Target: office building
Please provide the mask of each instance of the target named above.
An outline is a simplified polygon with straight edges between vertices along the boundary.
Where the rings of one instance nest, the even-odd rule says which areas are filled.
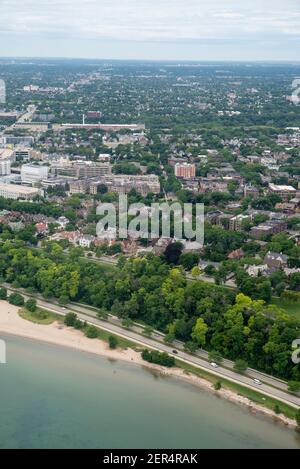
[[[36,165],[26,164],[21,166],[21,177],[22,183],[31,184],[37,184],[42,182],[43,180],[48,178],[49,168],[48,166],[42,166]]]
[[[33,198],[38,195],[39,195],[39,190],[35,188],[27,187],[19,185],[14,184],[10,184],[0,183],[0,197],[2,197],[8,199],[22,199],[29,200]]]
[[[1,158],[0,163],[0,176],[6,176],[11,174],[11,161],[9,160],[2,160]]]

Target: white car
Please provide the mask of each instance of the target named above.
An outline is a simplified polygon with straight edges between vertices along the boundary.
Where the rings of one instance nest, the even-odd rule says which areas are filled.
[[[216,363],[213,362],[209,364],[214,368],[218,368],[218,365]]]
[[[262,385],[262,382],[258,379],[254,379],[253,382],[254,384],[258,385]]]

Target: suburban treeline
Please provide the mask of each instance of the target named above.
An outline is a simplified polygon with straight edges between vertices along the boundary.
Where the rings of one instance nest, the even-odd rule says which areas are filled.
[[[120,259],[118,267],[111,269],[104,265],[81,258],[81,248],[73,248],[67,255],[58,243],[50,243],[42,250],[26,247],[22,240],[7,240],[0,245],[0,273],[1,281],[11,283],[15,288],[22,287],[33,293],[40,292],[46,299],[57,298],[61,304],[67,304],[70,300],[83,302],[97,307],[100,314],[110,312],[124,319],[137,320],[167,333],[167,339],[170,343],[176,338],[184,341],[188,350],[193,350],[199,347],[219,352],[222,356],[232,360],[243,359],[251,366],[282,378],[300,380],[300,365],[294,365],[291,359],[293,340],[299,336],[300,321],[288,315],[273,305],[268,305],[261,300],[252,299],[242,293],[237,294],[232,290],[198,281],[187,281],[181,268],[168,265],[163,257],[149,256],[145,258]]]

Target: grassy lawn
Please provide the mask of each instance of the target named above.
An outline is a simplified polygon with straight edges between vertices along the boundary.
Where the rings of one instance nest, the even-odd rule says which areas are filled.
[[[108,340],[109,336],[113,336],[117,339],[118,343],[118,348],[125,349],[130,348],[136,350],[140,348],[139,344],[136,343],[121,337],[117,335],[101,329],[97,327],[98,335],[98,339],[108,342]]]
[[[51,324],[56,321],[62,322],[63,321],[62,316],[56,314],[40,308],[37,308],[35,312],[31,312],[24,308],[20,310],[19,311],[19,315],[24,319],[37,324],[47,325]]]
[[[256,391],[222,378],[219,378],[203,370],[197,368],[193,366],[179,360],[176,360],[176,366],[183,369],[188,372],[198,376],[212,383],[212,386],[218,381],[222,383],[222,387],[230,390],[241,396],[245,397],[249,399],[253,402],[259,404],[272,410],[274,410],[275,405],[278,405],[281,411],[281,413],[290,418],[295,418],[296,413],[297,409],[294,408],[277,400],[264,395]]]
[[[273,304],[282,309],[287,313],[297,318],[298,319],[300,319],[300,303],[294,302],[296,303],[286,302],[279,298],[273,298],[271,302],[271,304]]]
[[[105,272],[113,272],[117,269],[117,265],[107,262],[104,261],[99,258],[82,257],[79,259],[81,259],[88,262],[93,262],[101,265],[101,266]]]

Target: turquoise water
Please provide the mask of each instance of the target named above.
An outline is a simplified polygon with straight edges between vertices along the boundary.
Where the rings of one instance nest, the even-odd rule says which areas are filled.
[[[148,370],[128,363],[118,362],[64,348],[9,336],[1,336],[7,340],[8,365],[0,365],[0,448],[206,448],[300,448],[300,435],[262,417],[252,416],[248,411],[195,387],[170,378],[157,376]]]

